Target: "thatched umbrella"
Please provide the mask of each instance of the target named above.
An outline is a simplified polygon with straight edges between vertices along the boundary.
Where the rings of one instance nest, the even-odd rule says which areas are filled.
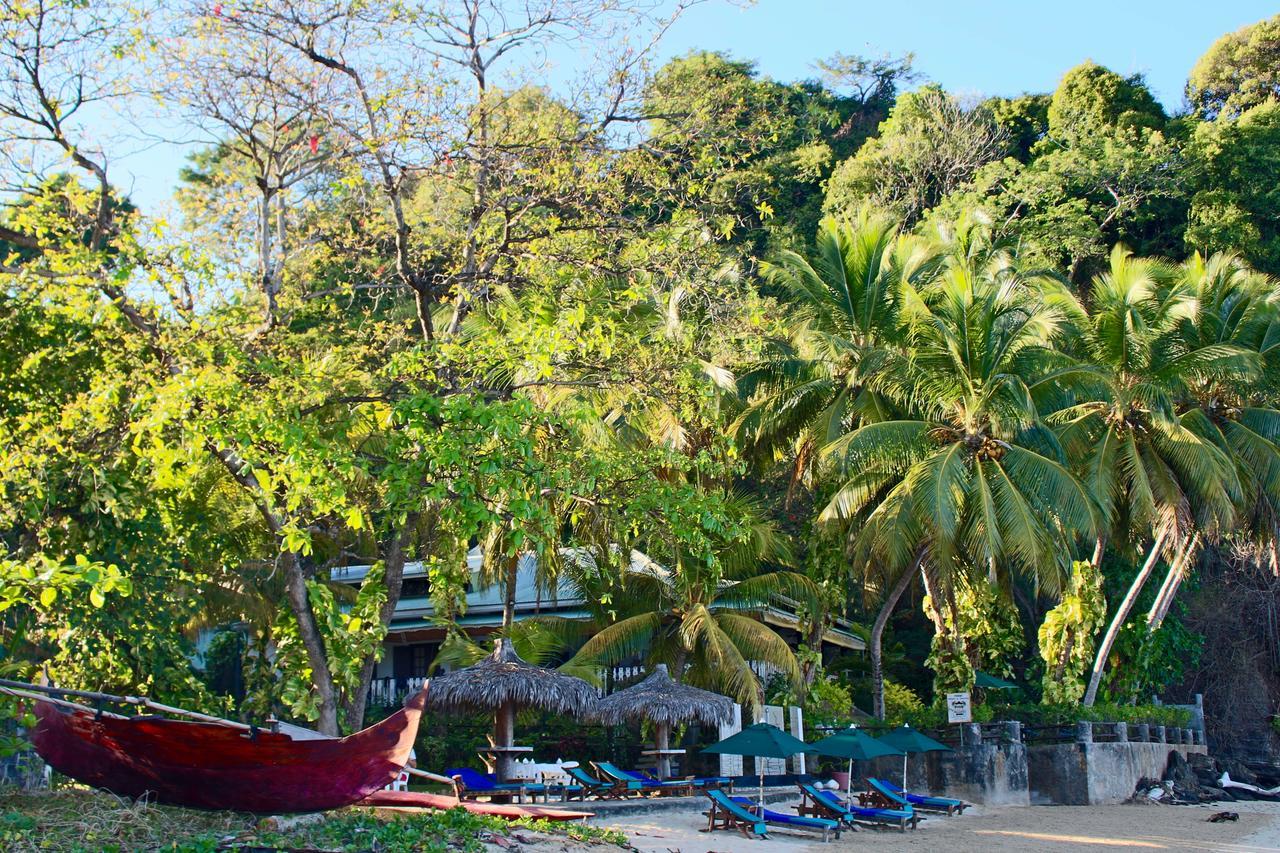
[[[432,707],[442,709],[496,711],[492,749],[495,773],[501,782],[509,778],[513,749],[515,712],[522,708],[535,708],[576,716],[588,715],[594,708],[598,699],[596,689],[583,680],[527,663],[515,651],[507,639],[499,639],[493,653],[471,667],[432,678],[428,702]]]
[[[595,715],[605,724],[619,724],[627,720],[648,719],[655,724],[656,753],[659,776],[664,779],[670,776],[670,732],[673,725],[696,719],[708,725],[716,725],[729,722],[732,716],[733,702],[728,698],[711,692],[675,682],[671,679],[665,664],[658,664],[652,674],[636,685],[612,694],[598,702]]]

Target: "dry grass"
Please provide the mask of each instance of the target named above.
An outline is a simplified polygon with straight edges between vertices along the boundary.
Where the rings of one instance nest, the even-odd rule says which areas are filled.
[[[125,800],[109,794],[81,789],[67,789],[55,791],[30,793],[0,792],[0,849],[11,851],[140,851],[172,849],[176,838],[194,837],[221,838],[253,830],[257,820],[252,815],[227,812],[206,812]]]

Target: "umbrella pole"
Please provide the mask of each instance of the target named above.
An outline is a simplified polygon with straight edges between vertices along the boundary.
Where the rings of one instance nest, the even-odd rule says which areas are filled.
[[[907,790],[907,768],[908,754],[904,750],[903,763],[903,778],[902,787],[904,794]]]
[[[511,753],[507,750],[514,743],[514,719],[515,715],[513,702],[506,702],[498,709],[495,726],[495,744],[499,749],[495,756],[495,776],[499,783],[507,782],[510,777]]]
[[[765,806],[764,793],[764,769],[762,764],[758,769],[759,771],[759,804],[761,812],[761,817],[763,817],[763,811]],[[755,760],[761,763],[761,759],[757,757]]]
[[[848,762],[848,771],[846,781],[846,794],[851,795],[853,774],[853,760],[851,756]]]

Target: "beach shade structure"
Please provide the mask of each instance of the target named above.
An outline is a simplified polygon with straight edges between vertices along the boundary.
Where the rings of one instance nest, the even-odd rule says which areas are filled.
[[[878,739],[882,743],[897,749],[903,753],[903,791],[907,790],[906,780],[907,764],[907,757],[911,754],[915,754],[934,751],[952,751],[951,748],[933,739],[914,729],[909,725],[905,724],[885,734]]]
[[[518,656],[508,639],[499,638],[493,653],[470,667],[432,678],[428,702],[430,707],[443,710],[487,711],[495,713],[495,727],[489,752],[493,757],[493,768],[498,782],[508,781],[513,754],[532,751],[529,747],[514,747],[514,719],[518,709],[534,708],[577,717],[592,716],[598,699],[597,689],[581,679],[530,664]]]
[[[975,677],[975,687],[996,690],[1015,690],[1020,689],[1018,684],[1011,682],[997,677],[981,671],[977,671]]]
[[[815,752],[814,748],[777,727],[766,723],[757,723],[701,751],[705,753],[738,755],[756,758],[769,758],[786,759],[798,754]],[[760,784],[759,791],[760,807],[764,808],[764,771],[757,761]]]
[[[849,785],[852,786],[852,766],[854,760],[864,761],[887,755],[906,755],[903,751],[868,735],[859,728],[852,726],[811,745],[818,755],[847,759],[849,766]]]
[[[695,720],[711,726],[727,723],[732,719],[733,702],[725,696],[676,682],[671,679],[665,664],[659,664],[651,674],[638,684],[616,692],[598,701],[594,715],[605,724],[616,725],[633,720],[650,720],[655,726],[655,754],[659,779],[670,778],[670,756],[684,751],[670,749],[670,735],[672,726]]]

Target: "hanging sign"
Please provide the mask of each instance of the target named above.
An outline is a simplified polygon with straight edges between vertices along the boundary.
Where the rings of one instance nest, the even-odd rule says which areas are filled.
[[[972,722],[971,697],[969,692],[947,693],[948,723],[967,723]]]

